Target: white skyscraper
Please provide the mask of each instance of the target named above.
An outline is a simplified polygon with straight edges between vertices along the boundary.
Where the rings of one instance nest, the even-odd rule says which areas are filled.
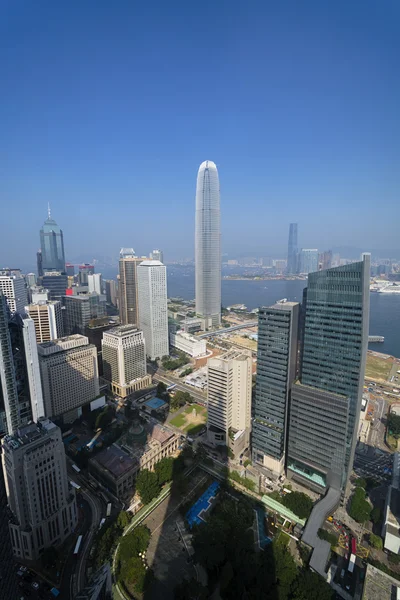
[[[5,269],[0,271],[0,289],[6,298],[9,308],[12,313],[16,312],[23,313],[25,307],[28,303],[28,298],[25,280],[18,269],[16,270]]]
[[[200,166],[197,177],[196,202],[195,247],[195,266],[196,276],[195,280],[196,312],[204,319],[204,329],[220,325],[221,319],[221,258],[220,235],[220,196],[218,172],[215,163],[211,161],[205,161]]]
[[[167,299],[166,267],[159,261],[145,260],[137,267],[138,291],[139,321],[139,328],[143,331],[146,347],[146,354],[153,360],[169,354]]]
[[[102,294],[102,277],[101,273],[97,273],[93,274],[89,274],[88,277],[88,286],[89,292],[95,292],[99,294]]]

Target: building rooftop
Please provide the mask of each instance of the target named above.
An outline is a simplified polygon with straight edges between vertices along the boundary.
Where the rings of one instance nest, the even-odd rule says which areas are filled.
[[[369,564],[368,563],[367,567],[363,592],[362,600],[391,600],[398,597],[397,595],[397,591],[400,587],[400,582],[382,571]]]
[[[171,430],[161,426],[162,425],[155,425],[150,435],[151,435],[151,439],[155,440],[161,443],[161,445],[162,445],[175,436],[175,433]]]
[[[213,359],[230,360],[234,359],[237,360],[247,360],[250,356],[251,358],[252,354],[250,350],[236,348],[232,348],[223,354],[219,356],[212,357]]]
[[[157,260],[143,260],[145,261],[141,262],[139,266],[163,266],[165,265],[161,262]]]
[[[137,333],[141,333],[141,329],[140,331],[136,326],[137,325],[128,324],[126,325],[121,325],[111,329],[107,331],[104,335],[111,335],[121,337],[132,334]]]
[[[36,423],[32,423],[20,428],[12,435],[6,435],[3,440],[3,444],[11,451],[15,450],[23,446],[25,446],[47,435],[58,427],[53,422],[46,418],[44,418]]]
[[[51,341],[44,342],[37,345],[39,355],[44,356],[57,353],[58,352],[64,352],[64,351],[82,346],[85,346],[89,345],[89,341],[87,337],[79,334],[74,334],[69,336],[68,336]]]
[[[119,447],[113,444],[113,445],[97,454],[92,460],[96,462],[112,474],[116,478],[120,477],[133,468],[138,466],[137,461],[133,460],[129,454],[125,452]]]

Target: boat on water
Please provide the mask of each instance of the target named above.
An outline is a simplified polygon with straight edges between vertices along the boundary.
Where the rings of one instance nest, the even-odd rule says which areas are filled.
[[[383,285],[371,285],[370,290],[372,292],[390,294],[400,294],[400,284],[394,283],[389,283],[389,282]]]

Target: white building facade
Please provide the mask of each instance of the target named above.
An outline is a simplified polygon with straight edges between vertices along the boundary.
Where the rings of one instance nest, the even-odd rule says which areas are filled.
[[[0,271],[0,289],[6,298],[9,307],[11,312],[16,312],[23,313],[25,307],[28,303],[28,298],[26,284],[24,277],[17,271],[7,269]]]
[[[141,263],[137,268],[138,286],[139,324],[139,328],[143,331],[146,347],[147,356],[152,360],[169,354],[168,318],[167,301],[167,290],[166,267],[159,261],[154,261],[148,260]]]
[[[218,172],[215,163],[211,161],[204,161],[200,166],[197,177],[196,199],[195,236],[195,281],[196,313],[204,320],[204,330],[221,325],[221,253],[220,230],[220,194]]]
[[[95,273],[93,274],[89,274],[88,277],[88,287],[89,293],[91,292],[95,292],[98,294],[102,294],[102,277],[101,273]]]
[[[207,365],[207,386],[208,408],[207,435],[209,442],[214,445],[228,445],[236,455],[249,447],[251,423],[252,360],[251,351],[237,349],[231,350],[220,356],[209,358]]]
[[[195,358],[205,356],[207,352],[207,345],[205,339],[200,339],[183,331],[179,331],[175,333],[170,333],[170,341],[171,345]]]
[[[63,337],[64,332],[62,310],[60,301],[51,301],[47,302],[40,302],[36,304],[30,304],[24,308],[34,323],[37,343],[49,341]]]

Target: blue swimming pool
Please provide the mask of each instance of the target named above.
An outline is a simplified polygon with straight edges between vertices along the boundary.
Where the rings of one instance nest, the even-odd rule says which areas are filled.
[[[265,511],[260,507],[256,507],[257,520],[258,536],[260,548],[263,549],[273,540],[267,536],[265,528]]]
[[[203,511],[207,511],[211,505],[211,501],[217,494],[220,486],[218,482],[214,481],[196,502],[189,510],[186,514],[186,518],[188,522],[190,528],[192,528],[193,524],[200,524],[204,522],[200,515]]]

